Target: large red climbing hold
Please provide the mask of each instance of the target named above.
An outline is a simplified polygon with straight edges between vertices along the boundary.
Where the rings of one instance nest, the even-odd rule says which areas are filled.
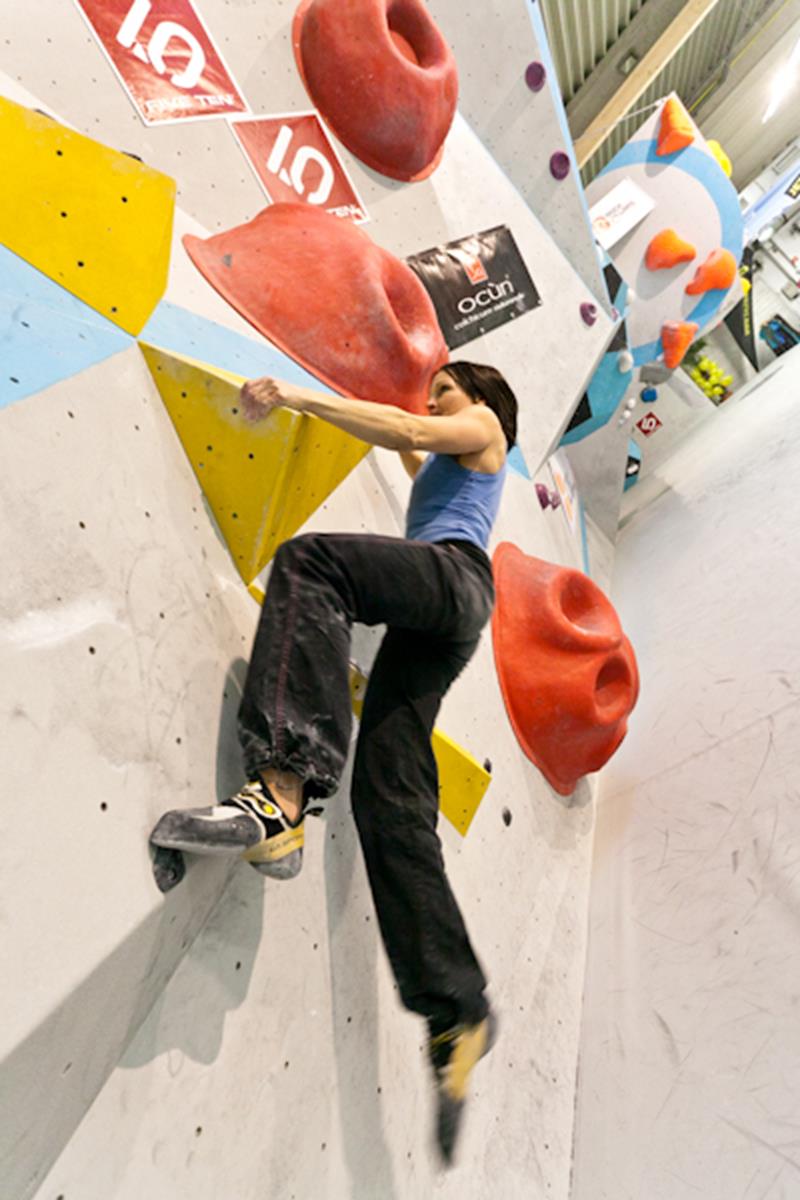
[[[682,103],[675,95],[666,100],[662,112],[658,138],[657,152],[658,156],[666,156],[681,150],[688,146],[695,140],[696,130],[691,118]]]
[[[737,276],[738,266],[736,259],[732,252],[724,248],[720,248],[711,253],[707,259],[699,266],[692,281],[685,289],[686,293],[692,295],[702,294],[711,290],[722,290],[727,291],[733,284]]]
[[[351,223],[304,204],[275,204],[262,211],[250,222],[204,240],[187,234],[183,242],[195,265],[218,292],[261,333],[332,388],[348,396],[393,404],[412,412],[426,413],[429,380],[449,356],[430,297],[410,268]]]
[[[645,257],[646,267],[651,271],[670,269],[679,264],[691,261],[696,257],[696,250],[695,246],[682,239],[673,229],[667,228],[655,235],[648,245]]]
[[[495,662],[506,709],[520,747],[558,793],[569,796],[582,776],[600,769],[617,749],[626,734],[628,717],[638,698],[639,680],[635,655],[610,601],[585,574],[526,555],[512,543],[502,543],[494,553],[493,564],[497,598],[492,623]]]
[[[663,324],[661,336],[665,365],[670,369],[676,369],[683,360],[687,351],[694,340],[699,328],[697,323],[689,322],[671,321]]]
[[[294,18],[293,39],[297,65],[311,99],[339,140],[370,168],[395,179],[410,181],[426,178],[437,166],[457,107],[458,77],[455,59],[422,0],[302,0]]]

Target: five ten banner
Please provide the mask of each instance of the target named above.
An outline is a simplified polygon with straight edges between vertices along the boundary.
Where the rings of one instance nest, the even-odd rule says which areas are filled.
[[[247,106],[225,63],[190,0],[75,0],[105,52],[143,121],[148,125],[246,112]]]

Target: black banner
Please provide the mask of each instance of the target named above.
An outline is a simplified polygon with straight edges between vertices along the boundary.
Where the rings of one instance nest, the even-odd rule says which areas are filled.
[[[753,262],[753,249],[749,245],[744,250],[740,270],[745,292],[743,299],[725,318],[725,323],[743,352],[755,369],[759,370],[753,320],[752,266]]]
[[[407,261],[431,296],[446,343],[451,350],[458,347],[539,306],[541,299],[509,229],[501,226],[410,256]]]

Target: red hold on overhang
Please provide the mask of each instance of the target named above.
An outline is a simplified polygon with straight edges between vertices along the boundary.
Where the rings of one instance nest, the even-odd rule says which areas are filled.
[[[302,0],[294,19],[293,40],[298,69],[315,106],[340,141],[367,166],[392,178],[410,182],[426,178],[437,166],[457,107],[458,79],[455,58],[421,0]]]
[[[501,543],[492,557],[497,599],[492,622],[495,663],[507,713],[521,748],[559,794],[570,795],[581,777],[602,767],[617,749],[626,734],[628,717],[638,698],[639,680],[635,655],[612,605],[599,588],[583,573],[528,556],[511,543]]]
[[[276,204],[261,211],[252,221],[204,240],[187,234],[182,243],[208,282],[263,335],[335,390],[352,397],[398,405],[406,410],[425,414],[430,378],[450,357],[429,295],[407,264],[377,245],[354,224],[303,204]]]

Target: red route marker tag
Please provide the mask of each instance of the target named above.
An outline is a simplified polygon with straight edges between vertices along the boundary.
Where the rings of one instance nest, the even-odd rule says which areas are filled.
[[[248,106],[191,0],[75,0],[144,123],[148,126],[248,112]]]
[[[653,413],[649,413],[642,418],[636,423],[636,427],[646,438],[655,433],[663,424],[657,416]]]
[[[249,118],[231,122],[231,127],[270,202],[303,202],[359,224],[369,221],[367,212],[316,112],[310,112]]]

